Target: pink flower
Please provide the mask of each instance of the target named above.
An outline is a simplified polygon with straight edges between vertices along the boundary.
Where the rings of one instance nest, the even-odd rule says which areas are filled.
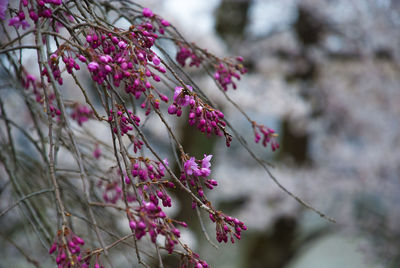
[[[176,87],[175,90],[174,96],[173,98],[176,103],[180,106],[185,106],[189,105],[191,98],[192,97],[186,94],[182,93],[183,89],[183,87]],[[191,86],[187,86],[188,90],[192,92],[193,90]]]
[[[204,155],[204,157],[202,161],[201,166],[202,166],[200,171],[202,176],[205,177],[209,176],[211,172],[210,168],[211,164],[210,161],[212,157],[212,155]]]
[[[144,8],[142,14],[143,12],[143,16],[148,17],[152,17],[154,15],[151,9],[147,8]]]
[[[184,168],[187,175],[193,175],[193,174],[197,176],[200,172],[198,168],[198,164],[195,162],[195,158],[193,157],[192,157],[184,163]]]
[[[159,163],[159,170],[163,172],[164,170],[165,172],[165,168],[163,164],[161,163]],[[166,166],[170,165],[169,164],[167,159],[165,158],[163,161],[163,162],[165,165]]]

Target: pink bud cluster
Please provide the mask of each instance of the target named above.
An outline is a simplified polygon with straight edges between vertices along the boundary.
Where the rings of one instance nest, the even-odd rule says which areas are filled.
[[[123,196],[120,179],[116,179],[111,181],[105,182],[101,181],[96,185],[101,188],[103,192],[103,198],[106,203],[110,203],[114,204],[118,202],[116,201],[123,200]],[[126,199],[128,203],[133,202],[137,200],[135,194],[130,191],[127,191],[126,195]]]
[[[71,114],[72,119],[76,120],[81,127],[83,123],[87,121],[93,116],[93,112],[91,109],[84,105],[79,104],[75,104],[73,110]]]
[[[177,53],[176,57],[176,61],[183,67],[185,67],[187,59],[191,59],[190,60],[189,66],[191,67],[194,66],[199,67],[203,59],[194,53],[194,52],[189,46],[182,44],[179,45],[179,50]]]
[[[258,143],[262,140],[262,144],[265,148],[269,143],[271,146],[272,152],[280,148],[279,144],[276,140],[277,135],[274,130],[263,125],[260,125],[253,121],[252,125],[255,138],[255,142]],[[262,137],[260,134],[261,131]]]
[[[124,180],[126,184],[130,184],[130,180],[126,173],[119,170],[112,169],[109,173],[110,180],[101,180],[97,183],[97,187],[102,191],[102,195],[105,202],[114,204],[121,200],[124,201],[123,190],[122,192],[121,174],[123,174]],[[137,201],[137,197],[133,190],[128,187],[126,189],[126,201],[129,203]]]
[[[28,74],[24,69],[22,73],[24,77],[22,77],[21,82],[22,80],[22,84],[25,89],[30,89],[28,88],[32,87],[35,94],[36,95],[38,84],[35,77],[33,75],[29,74]]]
[[[182,259],[179,267],[182,268],[192,268],[190,267],[199,268],[209,268],[210,266],[208,265],[206,261],[202,260],[199,259],[199,255],[197,253],[193,252],[192,251],[190,255],[183,256],[185,257]]]
[[[89,267],[89,263],[90,259],[83,260],[81,252],[81,248],[85,243],[83,239],[76,235],[67,227],[63,228],[65,229],[57,231],[57,236],[49,251],[50,255],[57,251],[56,262],[59,268],[80,267]]]
[[[41,89],[41,85],[40,83],[36,81],[36,79],[33,75],[29,74],[24,70],[23,69],[22,75],[23,73],[22,82],[22,83],[25,89],[28,90],[31,88],[32,88],[33,92],[34,93],[36,102],[41,103],[43,103],[43,96],[39,89]]]
[[[172,253],[175,246],[178,242],[178,238],[180,237],[180,231],[174,225],[170,219],[166,218],[166,215],[161,209],[158,205],[151,201],[149,202],[144,202],[140,207],[135,210],[135,213],[131,213],[130,218],[129,225],[132,231],[134,231],[136,238],[140,239],[148,233],[152,242],[156,243],[158,234],[165,237],[165,247],[170,254]],[[186,223],[178,222],[182,226],[187,227]]]
[[[57,120],[61,119],[60,118],[61,112],[58,108],[51,104],[54,100],[55,99],[55,95],[54,94],[50,94],[49,97],[49,109],[52,117],[53,117],[57,116]]]
[[[172,182],[168,181],[160,181],[165,175],[165,166],[168,166],[168,162],[167,159],[163,159],[163,163],[156,161],[151,160],[146,158],[139,157],[134,159],[131,159],[132,163],[132,175],[134,178],[138,178],[139,183],[139,188],[143,198],[149,200],[155,204],[158,205],[160,199],[164,207],[171,207],[172,205],[171,199],[167,192],[165,187],[170,188],[174,188],[175,186]],[[131,183],[130,179],[126,176],[125,181],[128,185]]]
[[[124,181],[127,187],[126,190],[127,203],[137,201],[137,196],[129,185],[135,184],[138,189],[137,193],[141,200],[149,200],[157,205],[158,205],[160,199],[164,207],[172,207],[171,198],[167,193],[166,188],[173,188],[176,186],[171,182],[166,180],[162,181],[162,179],[165,175],[165,166],[168,166],[168,162],[165,158],[162,165],[160,162],[141,157],[131,158],[132,165],[131,170],[133,180],[137,177],[137,181],[132,182],[130,177],[124,172]],[[120,177],[122,173],[119,171],[114,174],[110,173],[111,176],[117,175],[115,178],[109,181],[101,181],[96,185],[103,190],[103,198],[106,203],[112,203],[114,204],[121,200],[123,201],[123,195]]]
[[[69,56],[67,56],[63,55],[62,58],[63,62],[64,62],[68,73],[71,74],[73,71],[73,69],[78,70],[80,70],[80,67],[78,63],[76,62],[75,61],[73,57]]]
[[[205,202],[204,192],[202,184],[204,184],[207,188],[212,189],[218,185],[217,181],[212,179],[206,179],[211,173],[211,168],[210,170],[211,165],[210,161],[213,155],[204,155],[204,158],[201,160],[197,160],[193,157],[191,157],[185,161],[184,161],[183,165],[184,169],[181,174],[180,179],[184,185],[190,184],[189,185],[195,188],[200,198]]]
[[[53,13],[52,9],[55,8],[51,5],[58,6],[62,4],[62,0],[39,0],[35,1],[21,0],[19,4],[19,10],[16,16],[12,17],[9,21],[9,26],[13,26],[18,29],[21,25],[23,30],[30,26],[26,19],[25,11],[24,8],[28,12],[29,16],[32,20],[32,21],[36,23],[40,17],[45,18],[51,18]],[[35,7],[39,11],[35,13]],[[34,7],[34,2],[36,4]]]
[[[247,228],[244,224],[244,223],[237,219],[229,216],[227,216],[219,212],[214,213],[216,214],[209,214],[211,220],[216,223],[216,237],[218,242],[223,242],[227,243],[228,239],[228,235],[230,237],[230,241],[234,244],[234,237],[239,240],[241,239],[241,233],[242,229],[243,231],[247,230]]]
[[[186,86],[186,88],[180,87],[176,87],[173,100],[175,101],[169,106],[168,111],[169,114],[176,114],[179,118],[182,113],[182,108],[187,106],[190,107],[189,114],[189,119],[188,121],[191,126],[196,126],[198,130],[202,132],[207,134],[207,136],[215,135],[218,136],[225,136],[226,140],[226,144],[229,148],[232,138],[225,130],[226,123],[223,119],[224,115],[222,112],[211,107],[203,102],[197,95],[193,93],[193,90],[191,86]]]
[[[63,79],[61,75],[62,74],[59,66],[60,58],[61,58],[65,65],[66,69],[69,74],[72,74],[74,69],[76,70],[80,70],[80,68],[79,64],[75,61],[74,57],[78,59],[82,62],[86,62],[86,58],[82,55],[71,55],[71,54],[68,48],[63,46],[60,46],[60,48],[52,54],[51,53],[50,58],[48,62],[52,73],[55,80],[61,85],[63,84]],[[47,82],[50,83],[51,79],[49,74],[45,66],[42,70],[41,74],[47,77]]]
[[[110,110],[110,114],[108,118],[108,121],[113,123],[115,124],[119,124],[119,127],[121,132],[121,136],[122,136],[132,130],[133,130],[133,126],[131,124],[131,120],[137,126],[139,126],[140,120],[140,118],[132,113],[132,112],[128,110],[127,113],[125,113],[123,108],[118,108],[116,112],[116,114],[117,118],[114,118],[114,114],[113,110]],[[137,146],[140,150],[142,144],[141,140],[140,142],[135,143],[135,149]],[[118,129],[116,125],[114,125],[113,129],[114,133],[118,133]],[[128,116],[123,115],[125,114]],[[137,148],[135,151],[136,152]]]
[[[127,33],[121,34],[104,33],[100,31],[96,32],[94,31],[86,37],[87,44],[92,61],[88,64],[88,68],[92,75],[93,80],[100,84],[109,76],[114,86],[119,86],[123,84],[127,93],[131,93],[138,99],[144,91],[154,89],[150,79],[158,83],[161,79],[153,70],[163,73],[167,71],[160,65],[161,61],[157,55],[150,49],[153,45],[158,36],[156,32],[164,33],[164,27],[170,26],[168,22],[155,15],[148,9],[143,9],[143,15],[148,19],[139,25],[131,26]]]
[[[142,181],[151,181],[158,180],[165,176],[165,168],[163,164],[159,162],[150,160],[151,159],[146,158],[138,157],[140,158],[131,159],[132,165],[132,175],[133,177],[137,177]],[[164,165],[168,165],[168,162],[166,158],[164,161]]]
[[[220,84],[225,91],[227,91],[230,84],[234,89],[238,88],[232,78],[235,78],[240,81],[240,75],[247,73],[246,69],[243,65],[243,57],[236,57],[236,61],[231,60],[227,59],[222,60],[209,53],[205,50],[197,47],[193,44],[194,48],[187,45],[178,43],[179,49],[176,55],[176,60],[183,68],[186,64],[187,59],[191,59],[190,60],[189,66],[194,66],[199,67],[203,60],[206,58],[210,59],[214,64],[215,71],[214,76],[215,80]],[[194,52],[197,51],[198,53]]]
[[[33,93],[34,93],[36,102],[41,104],[42,106],[44,103],[44,97],[42,92],[41,91],[42,87],[41,83],[37,82],[35,77],[29,74],[24,70],[23,71],[22,83],[24,87],[24,88],[28,90],[32,87]],[[55,95],[52,93],[48,95],[49,101],[49,109],[52,117],[53,117],[57,116],[58,120],[61,113],[61,112],[57,107],[53,105],[53,103],[55,99]]]
[[[61,85],[63,84],[63,79],[61,76],[61,71],[59,67],[59,54],[57,54],[62,52],[54,52],[50,57],[49,62],[49,66],[53,75],[54,79]],[[47,77],[47,82],[50,83],[51,81],[50,75],[49,74],[46,68],[43,68],[41,75],[43,75]]]
[[[142,15],[146,18],[148,18],[152,20],[158,28],[158,32],[161,34],[164,34],[165,32],[165,27],[171,26],[170,25],[170,23],[166,20],[157,15],[154,14],[151,9],[147,8],[144,8],[142,12]],[[151,27],[150,28],[151,31],[155,26],[154,25],[150,23]],[[149,23],[148,21],[147,23]]]
[[[233,77],[240,81],[240,74],[245,74],[247,71],[244,67],[242,63],[243,59],[242,57],[238,57],[236,58],[239,63],[235,64],[227,61],[223,62],[219,62],[215,67],[216,70],[214,74],[214,77],[219,83],[225,91],[227,91],[229,85],[232,85],[233,89],[234,89],[238,88],[237,87],[234,81],[233,83]]]
[[[141,149],[143,144],[143,142],[136,136],[129,134],[127,134],[129,138],[133,145],[133,149],[134,153],[138,153],[136,152]]]
[[[148,232],[150,236],[153,243],[157,242],[156,241],[157,233],[156,229],[158,224],[158,220],[166,218],[166,214],[162,210],[160,207],[152,202],[144,202],[143,205],[136,209],[138,216],[132,215],[129,224],[130,228],[135,231],[135,235],[137,239],[140,239]]]
[[[160,107],[160,100],[156,98],[155,98],[153,94],[149,94],[145,99],[143,103],[141,104],[141,108],[145,109],[146,108],[145,114],[146,116],[149,115],[152,109],[159,109]],[[161,99],[162,100],[167,103],[168,101],[168,97],[160,93],[158,93]],[[155,88],[154,90],[157,92],[158,92]]]

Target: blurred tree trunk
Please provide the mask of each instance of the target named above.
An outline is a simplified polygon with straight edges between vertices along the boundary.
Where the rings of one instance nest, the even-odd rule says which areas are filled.
[[[248,236],[247,248],[245,252],[245,259],[242,267],[245,268],[249,267],[256,268],[282,268],[287,266],[301,251],[304,247],[330,233],[331,229],[327,227],[317,228],[312,231],[300,239],[299,230],[299,224],[296,218],[288,216],[282,216],[275,221],[271,231],[267,231],[260,233],[254,233]]]

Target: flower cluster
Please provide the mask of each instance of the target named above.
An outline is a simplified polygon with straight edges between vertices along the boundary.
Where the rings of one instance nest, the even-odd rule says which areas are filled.
[[[33,93],[35,96],[35,101],[40,104],[44,106],[44,96],[42,91],[43,91],[42,87],[43,85],[37,81],[35,77],[29,74],[23,69],[22,76],[23,74],[22,80],[22,84],[25,89],[28,90],[32,88]],[[55,97],[54,93],[50,93],[48,96],[49,100],[49,107],[50,113],[52,117],[56,117],[56,115],[58,120],[61,113],[61,112],[53,103],[55,99]]]
[[[57,116],[57,120],[59,120],[60,119],[61,111],[55,106],[51,104],[54,100],[55,99],[55,95],[54,94],[50,94],[49,97],[49,109],[52,117],[53,117]]]
[[[133,126],[131,124],[130,119],[134,122],[136,126],[139,126],[140,121],[139,117],[135,115],[130,111],[128,110],[125,114],[125,110],[121,107],[117,107],[119,108],[116,111],[116,118],[114,118],[114,111],[110,109],[110,114],[108,118],[108,121],[113,123],[115,124],[119,124],[119,127],[121,132],[121,136],[122,136],[132,130],[133,130]],[[118,129],[116,125],[114,125],[113,129],[114,133],[118,133]],[[139,147],[144,143],[141,142],[139,143],[134,145]],[[126,114],[127,116],[123,115]]]
[[[262,144],[265,148],[269,143],[271,146],[272,152],[280,148],[279,144],[276,139],[277,135],[274,130],[263,125],[260,125],[253,121],[252,124],[254,134],[256,143],[259,143],[262,138]],[[261,133],[263,136],[260,135],[260,131]]]
[[[48,63],[54,78],[61,86],[63,83],[63,79],[61,76],[61,71],[59,67],[59,55],[57,54],[61,52],[56,52],[51,55],[49,60]],[[51,78],[49,73],[48,72],[47,68],[44,67],[42,70],[41,75],[46,76],[47,78],[47,82],[49,83],[51,82]]]
[[[199,196],[203,202],[207,202],[204,196],[204,192],[201,183],[201,181],[210,189],[218,185],[217,181],[210,179],[206,179],[211,173],[211,165],[210,161],[213,155],[204,155],[204,158],[201,160],[197,160],[193,157],[188,158],[184,156],[186,159],[183,164],[183,171],[181,175],[180,179],[184,185],[188,184],[196,190]],[[248,228],[242,222],[235,218],[225,215],[218,211],[217,212],[209,214],[212,221],[216,223],[216,237],[218,242],[227,242],[229,236],[232,243],[234,243],[234,237],[241,239],[241,230],[245,230]],[[193,202],[193,207],[197,206],[196,202]],[[204,177],[204,180],[199,179]]]
[[[73,71],[73,69],[78,70],[80,70],[80,66],[79,65],[72,56],[67,56],[63,55],[62,58],[63,62],[64,62],[68,73],[71,74]],[[78,58],[80,58],[79,55]]]
[[[81,252],[81,248],[85,243],[83,239],[73,233],[72,230],[65,226],[62,230],[57,231],[57,236],[49,251],[50,255],[57,251],[56,262],[60,268],[75,267],[76,264],[85,264],[88,266],[79,266],[82,267],[88,267],[90,259],[83,260]]]
[[[232,85],[233,89],[234,89],[238,88],[237,87],[234,81],[233,83],[233,78],[240,80],[240,74],[245,74],[247,71],[244,67],[242,63],[243,59],[242,57],[238,57],[235,59],[239,62],[238,63],[224,62],[220,61],[215,67],[216,70],[214,74],[214,78],[217,80],[224,90],[225,91],[227,91],[229,85]]]
[[[58,6],[62,5],[62,0],[43,0],[37,1],[38,5],[34,7],[32,1],[25,0],[21,0],[19,4],[19,10],[17,14],[9,20],[9,26],[13,26],[17,28],[17,29],[22,26],[23,31],[24,30],[31,25],[26,21],[26,17],[24,9],[28,12],[29,16],[32,20],[32,21],[36,23],[40,17],[45,18],[51,18],[53,13],[52,9],[55,8],[51,5]],[[35,8],[37,8],[37,12],[35,12]]]
[[[103,183],[101,180],[98,184],[99,187],[102,187],[104,184],[103,197],[104,201],[107,203],[111,203],[115,204],[122,196],[122,190],[120,186],[119,185],[118,180],[114,181],[110,181],[112,182]]]
[[[157,15],[154,14],[151,9],[147,8],[144,8],[142,12],[143,16],[152,20],[156,24],[150,24],[149,29],[150,27],[150,30],[158,28],[158,32],[161,34],[164,34],[165,32],[165,28],[171,25],[170,24],[167,20],[166,20]],[[148,21],[147,23],[149,23]]]
[[[185,88],[181,87],[176,87],[173,100],[175,101],[169,106],[168,111],[169,114],[175,114],[179,117],[182,113],[182,108],[188,106],[190,107],[189,115],[189,119],[188,121],[191,126],[196,126],[198,130],[202,132],[207,134],[207,136],[215,135],[218,136],[225,136],[226,140],[226,144],[229,148],[232,138],[225,130],[226,123],[223,119],[224,115],[222,112],[211,107],[202,101],[203,100],[193,93],[193,90],[191,86],[186,86]]]
[[[177,53],[176,57],[176,61],[183,67],[185,67],[187,59],[189,58],[190,60],[189,66],[191,67],[194,66],[199,67],[203,59],[200,57],[195,53],[193,51],[190,47],[186,45],[180,44],[179,46],[179,50]]]
[[[99,188],[100,187],[103,188],[103,198],[106,203],[110,203],[114,204],[118,201],[123,199],[123,195],[121,186],[120,179],[116,179],[111,181],[106,182],[106,183],[101,181],[97,184]],[[129,203],[136,201],[137,199],[136,195],[131,191],[127,190],[126,195],[126,201]],[[129,179],[125,174],[125,181]]]
[[[204,155],[204,158],[201,160],[197,160],[193,157],[188,158],[187,156],[184,156],[186,159],[183,164],[184,169],[181,174],[180,179],[184,185],[188,184],[196,190],[198,194],[201,199],[205,200],[203,187],[202,186],[202,182],[207,188],[212,189],[218,185],[217,181],[212,179],[206,179],[211,173],[211,168],[210,170],[211,165],[210,161],[213,155]]]
[[[165,176],[165,166],[168,166],[168,162],[167,159],[163,159],[163,163],[156,161],[151,160],[147,158],[138,157],[138,158],[131,158],[132,166],[132,176],[139,179],[139,189],[141,194],[144,199],[149,200],[157,205],[160,199],[164,207],[171,207],[172,204],[170,196],[167,193],[165,187],[170,188],[174,188],[175,186],[172,182],[168,181],[164,181],[160,180]],[[125,181],[128,185],[131,183],[128,177]]]
[[[126,92],[134,95],[138,99],[145,90],[154,90],[150,78],[157,83],[162,80],[154,71],[162,73],[166,72],[165,68],[160,65],[161,61],[157,55],[151,49],[159,35],[155,32],[164,33],[164,27],[169,26],[169,22],[160,18],[159,16],[155,16],[150,9],[143,9],[143,17],[149,18],[139,25],[131,26],[129,32],[123,34],[117,31],[115,34],[102,32],[96,32],[92,30],[92,33],[86,36],[88,51],[92,60],[88,65],[88,70],[91,72],[93,80],[100,84],[102,84],[109,74],[114,86],[120,86],[123,82]]]
[[[138,194],[141,200],[149,200],[157,205],[158,205],[160,199],[164,207],[172,207],[171,198],[167,193],[166,188],[174,188],[175,184],[167,180],[161,180],[165,175],[165,166],[168,166],[167,158],[163,160],[163,164],[160,162],[141,157],[139,157],[130,159],[132,164],[131,169],[132,178],[136,180],[132,182],[129,176],[124,172],[124,181],[127,186],[126,194],[127,202],[132,202],[137,200],[136,193]],[[123,196],[120,175],[121,177],[121,170],[116,172],[111,172],[110,175],[113,178],[109,181],[98,181],[100,182],[96,185],[101,188],[103,193],[103,198],[105,202],[115,204],[118,200],[123,200]],[[134,184],[138,191],[133,193],[132,188],[128,186]]]
[[[220,84],[225,91],[227,91],[230,84],[234,89],[238,88],[232,78],[240,79],[240,75],[247,73],[246,69],[243,65],[243,58],[237,56],[235,60],[229,59],[220,59],[211,54],[205,50],[197,47],[193,44],[193,48],[185,44],[178,43],[179,49],[176,55],[176,60],[183,68],[186,64],[188,58],[190,61],[189,66],[194,66],[199,67],[203,60],[206,58],[210,59],[213,63],[215,69],[214,76],[215,80]],[[198,50],[198,53],[194,52]]]
[[[132,169],[132,173],[133,177],[137,177],[142,181],[152,181],[161,179],[165,174],[165,168],[163,164],[159,162],[150,160],[151,159],[145,158],[140,157],[138,158],[132,158],[131,161],[133,165]],[[163,161],[165,165],[169,165],[167,159]]]
[[[123,195],[121,183],[121,171],[119,170],[111,169],[109,173],[110,180],[101,180],[97,183],[97,187],[102,191],[103,200],[107,203],[116,204],[119,200],[123,200]],[[129,203],[136,201],[137,199],[136,195],[129,189],[127,189],[126,194],[126,201]],[[125,182],[130,182],[128,177],[123,171]]]
[[[75,104],[73,110],[71,114],[72,119],[76,120],[81,127],[83,123],[87,121],[93,116],[93,112],[91,109],[84,105],[79,104]]]
[[[223,242],[227,243],[228,239],[228,236],[230,236],[230,240],[233,244],[234,242],[234,237],[236,237],[239,241],[241,238],[241,233],[242,229],[243,231],[247,230],[247,228],[244,224],[244,223],[237,219],[229,216],[227,216],[220,212],[216,212],[215,214],[209,214],[210,219],[214,222],[216,223],[216,237],[218,242]]]
[[[143,205],[135,209],[135,213],[131,213],[130,217],[129,226],[134,232],[137,239],[140,239],[148,233],[152,242],[156,243],[158,234],[165,237],[165,247],[170,254],[172,253],[175,246],[179,242],[177,240],[180,236],[180,231],[173,224],[171,219],[166,218],[166,214],[162,210],[156,203],[151,201],[149,202],[144,202]],[[186,223],[178,222],[181,226],[187,227]]]

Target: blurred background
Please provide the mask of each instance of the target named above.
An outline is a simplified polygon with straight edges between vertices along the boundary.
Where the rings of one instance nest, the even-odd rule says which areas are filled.
[[[223,143],[207,140],[195,145],[194,140],[200,140],[188,129],[180,129],[181,137],[192,154],[213,153],[214,175],[221,185],[210,194],[219,207],[243,220],[250,229],[244,233],[242,242],[232,245],[221,245],[217,251],[205,240],[201,232],[188,234],[188,240],[213,267],[288,267],[292,268],[369,267],[400,267],[400,151],[399,117],[400,113],[400,1],[394,0],[270,0],[190,0],[177,0],[145,1],[140,2],[171,21],[188,39],[218,55],[231,56],[242,55],[249,72],[240,82],[237,90],[227,93],[257,121],[275,129],[279,134],[281,149],[272,154],[268,148],[251,147],[274,165],[273,172],[286,187],[314,206],[337,220],[336,224],[329,223],[303,207],[275,186],[268,177],[235,141],[230,151],[225,150]],[[252,134],[247,121],[232,107],[226,105],[224,109],[237,128],[243,131],[249,138]],[[198,69],[187,69],[207,92],[223,99],[209,78]],[[176,215],[196,225],[197,220],[182,207]],[[214,230],[211,224],[208,231],[213,238]]]
[[[205,239],[198,220],[191,208],[191,201],[176,194],[173,200],[180,206],[168,212],[170,216],[187,222],[192,229],[183,233],[184,240],[214,268],[325,268],[348,267],[357,268],[400,267],[400,24],[400,0],[210,0],[142,0],[138,2],[170,21],[189,40],[219,56],[243,56],[248,73],[241,78],[237,90],[229,90],[228,95],[242,107],[256,121],[274,129],[279,133],[280,150],[273,152],[252,142],[253,133],[248,122],[232,105],[226,104],[224,97],[204,71],[196,68],[186,68],[196,83],[219,103],[232,124],[248,138],[249,146],[266,161],[272,164],[271,171],[284,186],[313,206],[336,220],[336,224],[330,223],[302,206],[277,187],[235,139],[230,149],[226,149],[224,140],[207,139],[181,121],[175,126],[186,151],[198,159],[204,154],[213,154],[212,173],[219,185],[215,190],[207,193],[217,208],[243,221],[248,227],[240,242],[233,244],[221,244],[217,250]],[[0,239],[0,267],[29,267],[25,261],[17,262],[20,257],[14,248]],[[151,141],[156,141],[166,157],[171,148],[165,134],[149,118],[146,128]],[[89,122],[87,128],[99,137],[109,135],[107,128]],[[205,220],[207,232],[215,242],[215,225]],[[7,231],[17,227],[10,218],[0,224]],[[174,267],[175,260],[166,258],[166,267]],[[16,105],[10,104],[10,109],[19,109]],[[52,262],[46,254],[47,263]],[[73,88],[65,94],[72,94]]]

